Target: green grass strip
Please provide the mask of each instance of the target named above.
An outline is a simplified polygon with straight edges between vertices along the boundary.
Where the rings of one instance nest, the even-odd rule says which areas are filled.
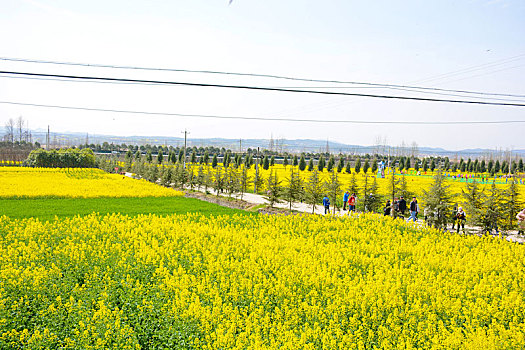
[[[77,215],[86,215],[96,212],[101,214],[114,213],[119,213],[133,216],[141,214],[152,214],[163,215],[191,213],[201,213],[205,215],[243,214],[254,215],[242,210],[232,209],[192,198],[178,197],[149,197],[139,198],[133,197],[131,198],[72,198],[0,199],[0,216],[4,215],[14,218],[25,218],[34,217],[43,220],[51,220],[56,217],[69,217]]]

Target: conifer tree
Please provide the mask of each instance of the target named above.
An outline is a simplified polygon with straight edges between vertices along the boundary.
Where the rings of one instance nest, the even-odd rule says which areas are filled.
[[[251,168],[253,158],[251,156],[247,155],[244,160],[244,168],[248,168],[247,169]]]
[[[399,196],[399,180],[396,176],[394,171],[393,170],[392,176],[389,178],[388,183],[388,188],[387,192],[392,204],[394,203],[394,199]],[[392,213],[393,216],[396,213]]]
[[[429,224],[438,229],[446,229],[447,223],[451,215],[452,201],[453,198],[449,189],[450,185],[446,184],[446,179],[441,170],[439,168],[437,172],[434,176],[432,184],[427,190],[423,190],[423,196],[425,199],[425,208],[430,214],[427,218]]]
[[[479,226],[483,226],[483,210],[484,204],[486,200],[486,196],[483,190],[479,185],[475,178],[472,183],[466,183],[465,190],[462,190],[462,195],[465,201],[465,210],[467,217],[467,221],[470,225]]]
[[[358,186],[356,173],[352,173],[349,184],[349,192],[352,194],[356,194],[356,196],[358,196],[360,192],[359,186]]]
[[[337,172],[336,172],[332,170],[329,179],[325,182],[324,186],[328,195],[329,199],[333,206],[332,215],[335,215],[335,212],[339,210],[339,208],[337,200],[339,195],[340,195],[341,189],[341,183],[339,180]]]
[[[149,163],[151,163],[153,158],[152,159],[152,155],[151,150],[148,150],[146,154],[146,161]]]
[[[248,185],[250,181],[250,175],[249,177],[248,167],[244,166],[241,171],[240,174],[239,180],[240,188],[240,198],[242,201],[244,193],[246,193],[248,188]]]
[[[381,204],[381,197],[378,192],[377,178],[373,176],[374,180],[370,186],[370,180],[368,176],[365,176],[365,179],[363,191],[363,212],[374,212],[378,210]]]
[[[187,166],[186,170],[185,171],[187,175],[187,183],[192,191],[193,191],[194,188],[196,184],[196,176],[195,171],[193,166]]]
[[[351,164],[349,160],[346,164],[345,172],[348,174],[349,174],[353,173],[351,171]]]
[[[230,161],[230,152],[228,152],[230,151],[226,152],[223,158],[223,165],[224,169],[227,169],[229,167]]]
[[[225,182],[224,186],[229,198],[235,193],[239,192],[240,190],[239,174],[237,170],[232,168],[228,168],[225,172]]]
[[[363,171],[366,175],[367,174],[369,167],[370,169],[369,161],[370,160],[366,159],[364,164],[363,167]]]
[[[140,150],[137,150],[135,154],[135,159],[138,161],[142,160],[141,159],[141,154]]]
[[[263,168],[264,170],[268,170],[270,166],[270,162],[268,156],[265,156],[263,160]]]
[[[288,202],[290,211],[292,210],[292,204],[297,201],[301,200],[303,194],[302,193],[303,182],[300,176],[299,172],[297,172],[292,168],[287,184],[283,190],[283,195],[284,199]]]
[[[312,206],[312,214],[315,213],[315,210],[318,203],[320,203],[323,197],[323,187],[317,170],[313,170],[313,171],[305,185],[305,199],[306,203]]]
[[[205,165],[208,165],[209,161],[209,155],[208,151],[205,151],[203,158],[203,161]]]
[[[422,162],[422,168],[425,173],[428,169],[428,162],[426,158],[424,158]]]
[[[337,172],[341,173],[344,167],[344,161],[343,157],[340,157],[337,165]]]
[[[299,169],[300,171],[304,171],[306,168],[306,163],[304,155],[301,155],[300,162],[299,160],[298,166],[299,164]]]
[[[420,167],[419,161],[420,160],[416,158],[414,161],[414,168],[416,172],[418,172]]]
[[[430,170],[433,172],[435,170],[436,166],[435,159],[432,159],[431,162],[430,166]]]
[[[192,153],[191,158],[191,163],[195,164],[197,161],[197,155],[195,149]]]
[[[313,171],[314,169],[314,167],[313,158],[310,158],[309,160],[308,167],[308,171]]]
[[[184,153],[185,152],[181,149],[179,152],[178,157],[178,161],[179,163],[183,163]]]
[[[499,160],[496,160],[495,164],[494,165],[494,172],[495,174],[499,173],[500,169],[501,169]]]
[[[293,166],[298,166],[299,163],[297,155],[294,155],[293,158]],[[304,170],[303,168],[302,170]]]
[[[203,186],[204,182],[204,169],[202,165],[199,165],[199,167],[197,171],[196,180],[197,190],[201,191],[200,190],[201,186]]]
[[[503,207],[502,211],[503,217],[502,228],[507,230],[511,230],[516,228],[517,223],[516,218],[517,213],[521,211],[523,204],[521,200],[520,192],[518,186],[517,180],[513,177],[510,181],[505,190],[503,197],[502,207]]]
[[[218,164],[217,154],[214,154],[213,158],[212,159],[212,165],[211,163],[212,168],[216,168]]]
[[[173,173],[171,166],[168,166],[164,171],[164,172],[161,178],[161,182],[163,186],[170,187],[171,185]]]
[[[482,210],[481,221],[483,228],[485,232],[490,233],[494,227],[497,232],[501,226],[503,217],[503,203],[502,199],[501,192],[496,186],[494,180],[490,188],[485,195],[485,199],[482,204]]]
[[[327,171],[330,172],[331,172],[335,165],[335,159],[333,155],[331,155],[327,164]]]
[[[374,158],[372,161],[371,170],[372,174],[376,174],[376,173],[378,169],[377,159]]]
[[[404,157],[401,157],[399,161],[399,169],[400,173],[405,167],[405,164]]]
[[[354,171],[355,173],[359,173],[361,168],[361,161],[359,157],[356,160],[354,167]]]
[[[282,194],[282,189],[281,182],[278,178],[277,172],[272,170],[267,180],[267,191],[265,196],[263,196],[269,203],[270,207],[273,207],[275,203],[279,203],[283,201],[281,200]]]
[[[159,151],[157,157],[157,162],[158,164],[162,164],[163,160],[163,155],[162,151]]]
[[[317,167],[318,171],[323,172],[323,171],[325,167],[325,161],[323,156],[321,155],[318,161],[318,163]]]
[[[283,165],[285,168],[286,170],[286,168],[289,164],[288,156],[286,155],[285,154],[283,161]]]
[[[270,166],[274,166],[275,164],[275,156],[272,156],[270,159]]]
[[[219,193],[223,191],[224,189],[224,177],[222,171],[222,167],[218,166],[217,166],[214,173],[213,180],[213,188],[216,192],[216,195],[219,196]]]
[[[405,163],[405,167],[407,171],[409,171],[411,167],[411,164],[410,157],[407,157]]]
[[[491,174],[493,177],[494,173],[494,164],[493,160],[489,160],[487,167],[487,172]]]
[[[255,187],[256,187],[257,191],[257,193],[259,193],[263,191],[264,181],[263,177],[259,175],[260,176],[254,176],[253,182]]]
[[[398,184],[399,186],[398,192],[399,196],[403,196],[406,199],[412,198],[414,194],[408,189],[408,184],[404,175],[400,176]]]
[[[183,189],[187,183],[188,179],[188,175],[187,172],[182,163],[178,163],[175,167],[173,176],[175,184],[178,188]]]

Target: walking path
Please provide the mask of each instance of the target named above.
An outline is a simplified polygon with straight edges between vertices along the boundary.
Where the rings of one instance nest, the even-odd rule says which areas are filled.
[[[261,195],[252,193],[244,193],[243,200],[249,203],[256,205],[265,204],[263,205],[268,205],[268,201]],[[301,203],[294,202],[292,205],[292,209],[298,211],[308,213],[312,213],[312,206],[305,203]],[[520,243],[525,243],[525,237],[517,234],[517,231],[510,231],[505,238],[509,241]],[[284,209],[289,209],[289,203],[285,202],[274,204],[274,207]],[[321,204],[316,206],[314,213],[317,214],[324,215],[324,208]],[[343,211],[340,209],[333,215],[340,216],[348,215],[348,211]],[[421,227],[424,223],[420,220],[415,224]],[[209,192],[215,195],[217,194],[213,189],[209,189]],[[228,195],[224,193],[218,194],[223,197],[228,197]],[[233,197],[240,200],[240,195],[234,195]],[[473,230],[473,227],[467,227],[465,228]],[[454,230],[449,232],[456,232]],[[330,210],[333,210],[332,206]]]

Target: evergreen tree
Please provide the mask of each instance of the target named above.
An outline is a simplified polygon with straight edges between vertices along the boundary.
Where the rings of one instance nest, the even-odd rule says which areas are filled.
[[[494,162],[491,160],[489,160],[487,168],[487,172],[488,172],[492,175],[494,175]]]
[[[185,168],[184,170],[184,168],[183,164],[179,163],[175,166],[174,170],[173,179],[175,183],[175,186],[181,189],[185,189],[184,188],[187,183],[188,179],[188,175]]]
[[[275,156],[272,156],[270,159],[270,166],[274,166],[275,164]]]
[[[173,172],[171,167],[166,167],[166,170],[165,168],[161,178],[161,182],[163,186],[170,187],[171,185],[172,180]]]
[[[360,191],[357,181],[357,178],[356,173],[352,173],[349,184],[349,192],[352,194],[356,194],[356,196],[358,196]]]
[[[317,167],[318,169],[318,171],[323,172],[323,171],[325,167],[325,161],[323,156],[321,155],[319,159]]]
[[[502,173],[507,174],[509,173],[509,166],[507,162],[503,160],[501,169]]]
[[[308,171],[313,171],[314,167],[313,158],[310,158],[309,160],[308,167]]]
[[[277,172],[272,170],[267,180],[267,192],[264,197],[269,203],[270,207],[273,207],[275,203],[279,203],[283,201],[281,200],[282,194],[282,189],[281,182],[278,178]]]
[[[363,199],[363,210],[366,212],[377,212],[381,205],[382,200],[379,194],[378,189],[377,179],[375,176],[373,183],[369,188],[368,181],[369,181],[368,176],[365,176],[365,184],[366,190],[364,190]]]
[[[313,170],[313,171],[306,184],[305,185],[305,200],[307,204],[312,205],[312,214],[315,213],[315,210],[318,203],[320,203],[323,197],[323,187],[317,170]]]
[[[146,154],[146,161],[149,163],[151,163],[153,158],[152,159],[152,154],[150,150],[148,150]]]
[[[353,173],[351,171],[351,164],[349,160],[346,164],[345,172],[348,174],[349,174]]]
[[[422,168],[425,173],[428,169],[428,162],[426,158],[424,158],[422,162]]]
[[[209,155],[208,151],[205,151],[203,158],[203,161],[205,165],[208,165],[209,161]]]
[[[335,211],[338,211],[339,209],[338,201],[337,201],[339,194],[340,196],[342,184],[339,180],[337,172],[336,172],[332,170],[331,174],[329,178],[325,183],[324,185],[331,203],[332,203],[333,209],[332,211],[332,215],[335,215]]]
[[[163,160],[163,155],[162,151],[159,151],[157,157],[157,162],[158,164],[162,164]]]
[[[341,173],[344,167],[344,161],[343,157],[340,157],[337,165],[337,172]]]
[[[355,163],[354,167],[354,171],[355,173],[359,173],[361,168],[361,161],[359,157],[358,157]]]
[[[263,168],[264,170],[268,170],[270,166],[270,162],[268,156],[265,156],[263,160]]]
[[[247,155],[244,160],[244,167],[248,169],[251,168],[253,158],[252,157],[252,156]]]
[[[225,182],[224,176],[222,171],[222,167],[218,166],[217,166],[214,173],[213,180],[213,188],[216,192],[216,195],[219,196],[220,192],[223,192],[224,188],[224,180]]]
[[[419,171],[420,166],[419,161],[420,160],[416,158],[414,161],[414,168],[416,172]]]
[[[403,169],[404,171],[405,165],[404,157],[401,157],[399,161],[399,171],[401,172]]]
[[[200,190],[201,186],[203,186],[204,182],[204,175],[205,177],[204,169],[202,165],[199,165],[199,167],[197,171],[196,182],[197,186],[197,190]]]
[[[458,164],[457,163],[453,163],[452,167],[452,171],[455,172],[456,172],[458,168]]]
[[[142,160],[141,159],[141,153],[138,149],[135,154],[135,159],[138,161]]]
[[[239,192],[240,190],[240,183],[239,178],[240,178],[239,174],[237,170],[232,168],[228,168],[225,172],[225,177],[224,175],[225,181],[223,182],[225,182],[224,186],[229,198],[235,193]]]
[[[468,158],[466,165],[466,170],[470,172],[472,172],[472,162],[470,158]]]
[[[482,208],[483,216],[482,214],[481,220],[483,225],[484,231],[488,233],[492,231],[493,227],[497,232],[501,225],[504,217],[503,212],[503,204],[502,195],[501,191],[497,188],[495,182],[493,181],[491,186],[486,195],[486,197],[483,203]]]
[[[518,172],[524,172],[525,168],[524,164],[523,159],[520,159],[518,163]]]
[[[487,171],[486,166],[485,160],[482,160],[480,166],[479,172],[483,173]]]
[[[211,163],[212,168],[216,168],[218,164],[218,161],[217,154],[214,154],[212,160],[212,165]]]
[[[430,166],[430,170],[433,172],[435,170],[436,166],[435,160],[433,159],[432,158]]]
[[[299,164],[299,169],[300,171],[304,171],[306,168],[306,162],[304,156],[305,155],[301,155],[300,162],[299,160],[298,166]],[[295,164],[295,160],[294,158],[294,162]]]
[[[197,177],[193,166],[187,166],[186,170],[187,178],[187,183],[189,186],[192,192],[197,183]]]
[[[241,171],[239,179],[240,189],[240,194],[241,194],[240,198],[242,201],[244,193],[246,193],[248,188],[248,185],[250,181],[250,177],[249,175],[248,168],[245,166],[244,166]]]
[[[255,175],[253,181],[255,188],[256,186],[257,192],[258,193],[259,193],[263,191],[264,184],[264,180],[262,176],[259,175],[258,176],[256,172],[256,177]]]
[[[496,162],[494,166],[494,173],[497,173],[495,174],[499,173],[500,169],[501,169],[499,160],[496,160]]]
[[[294,155],[293,158],[293,166],[297,166],[299,163],[297,155]],[[301,169],[299,170],[303,170],[305,169]],[[306,167],[306,162],[305,165]]]
[[[196,151],[193,151],[191,157],[191,163],[195,164],[197,161],[197,156]]]
[[[518,165],[514,160],[512,163],[511,169],[511,173],[513,174],[517,174],[517,171]]]
[[[331,155],[328,162],[327,167],[327,171],[330,172],[331,172],[335,165],[335,159],[333,155]]]
[[[300,176],[299,172],[295,172],[293,168],[292,169],[290,175],[288,179],[287,185],[284,187],[283,196],[286,200],[288,202],[290,211],[292,210],[292,204],[302,199],[303,194],[302,193],[303,182]]]
[[[178,157],[178,161],[179,163],[183,163],[184,153],[185,152],[181,149],[179,152]]]
[[[372,174],[376,174],[378,169],[378,164],[376,163],[378,163],[377,159],[374,158],[372,161],[372,163],[371,170]]]
[[[411,162],[410,157],[407,157],[405,163],[405,167],[407,171],[409,171],[411,167]]]
[[[286,155],[285,154],[283,161],[283,166],[286,168],[289,164],[288,156]]]
[[[506,188],[503,196],[502,209],[503,220],[502,224],[502,228],[507,230],[511,230],[516,228],[517,223],[516,218],[517,213],[521,211],[523,204],[520,197],[520,193],[516,179],[513,177],[510,181]]]
[[[366,175],[370,166],[369,164],[369,160],[367,158],[363,166],[363,171]]]
[[[231,155],[229,151],[227,152],[226,152],[223,158],[223,166],[226,170],[229,166],[230,162],[230,157]]]
[[[406,199],[412,198],[414,194],[410,190],[409,192],[408,185],[406,179],[407,178],[403,175],[399,178],[398,183],[399,187],[398,192],[399,196],[403,196]]]
[[[472,183],[466,183],[465,190],[462,190],[462,195],[465,201],[465,206],[466,210],[467,220],[471,225],[478,226],[483,226],[484,205],[486,201],[486,196],[483,190],[479,185],[475,178]]]
[[[446,229],[447,223],[451,215],[451,209],[453,204],[452,199],[453,198],[449,190],[450,185],[447,185],[445,176],[439,168],[434,177],[431,185],[428,190],[423,190],[423,196],[425,199],[425,208],[430,215],[427,216],[427,222],[431,225],[438,229]]]
[[[388,188],[387,192],[392,204],[394,203],[394,199],[399,196],[399,180],[396,176],[394,171],[388,181]],[[395,213],[391,214],[394,215],[394,214]]]

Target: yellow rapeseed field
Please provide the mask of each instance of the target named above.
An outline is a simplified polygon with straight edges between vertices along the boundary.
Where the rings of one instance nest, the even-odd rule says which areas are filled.
[[[152,196],[156,197],[177,196],[183,195],[182,192],[156,185],[143,180],[138,180],[115,174],[109,174],[99,169],[78,169],[37,168],[17,167],[0,167],[0,198],[15,197],[58,197],[81,198],[112,197],[143,197]]]
[[[0,216],[0,348],[121,349],[161,348],[210,349],[520,349],[525,343],[525,303],[523,289],[525,282],[525,246],[490,237],[462,236],[414,226],[399,220],[373,215],[345,218],[318,216],[230,216],[207,217],[196,214],[161,217],[153,215],[130,217],[117,214],[102,216],[94,214],[45,222],[34,219],[14,220]]]

